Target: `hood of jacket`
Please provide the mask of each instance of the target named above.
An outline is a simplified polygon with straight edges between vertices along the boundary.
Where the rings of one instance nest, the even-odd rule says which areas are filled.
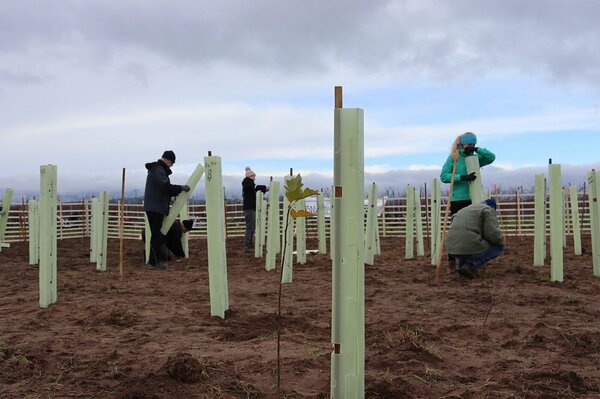
[[[172,172],[170,168],[160,159],[154,162],[150,162],[145,164],[146,169],[149,171],[156,166],[161,166],[166,169],[167,176],[171,174],[172,174]]]

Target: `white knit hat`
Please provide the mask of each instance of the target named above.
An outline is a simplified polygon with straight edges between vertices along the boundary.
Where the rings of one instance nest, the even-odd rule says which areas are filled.
[[[245,176],[249,178],[254,179],[256,176],[256,174],[248,165],[245,169]]]

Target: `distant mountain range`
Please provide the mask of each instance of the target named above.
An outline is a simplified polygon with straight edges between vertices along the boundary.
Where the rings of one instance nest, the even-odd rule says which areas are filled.
[[[121,181],[113,176],[95,176],[92,180],[79,176],[70,176],[59,172],[58,191],[62,201],[72,201],[97,196],[100,191],[108,190],[112,199],[121,197]],[[433,178],[439,178],[440,170],[427,169],[418,171],[406,170],[396,170],[375,174],[365,173],[365,187],[374,181],[378,186],[379,195],[403,196],[407,183],[423,189],[426,184],[429,193]],[[499,188],[501,192],[513,192],[517,189],[527,192],[533,191],[535,174],[547,174],[548,167],[531,167],[509,170],[492,166],[482,167],[482,178],[486,189]],[[9,187],[14,189],[13,202],[21,201],[21,198],[39,197],[39,177],[31,176],[27,178],[15,177],[0,181],[0,201],[4,193],[5,188]],[[593,169],[600,170],[600,163],[588,165],[562,165],[562,186],[576,185],[581,190],[587,182],[587,173]],[[127,201],[142,201],[146,176],[128,176],[126,188]],[[231,202],[241,199],[241,176],[223,175],[226,199]],[[332,184],[332,177],[318,174],[302,175],[305,186],[328,193]],[[191,197],[196,201],[204,201],[204,183],[202,179]],[[173,183],[184,183],[187,176],[175,173],[170,177]],[[258,177],[257,184],[268,184],[270,179]],[[442,191],[446,191],[449,185],[442,183]],[[273,177],[279,181],[283,181],[283,175]]]

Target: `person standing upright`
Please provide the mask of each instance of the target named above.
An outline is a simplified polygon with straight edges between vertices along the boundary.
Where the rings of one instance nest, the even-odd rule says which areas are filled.
[[[265,194],[269,189],[264,185],[255,185],[256,174],[249,166],[245,168],[245,177],[242,182],[243,192],[242,190],[243,202],[243,207],[245,222],[244,252],[253,252],[253,238],[255,230],[256,204],[256,192],[260,191]]]
[[[477,142],[477,138],[475,134],[471,132],[465,132],[457,137],[452,145],[451,152],[442,168],[440,179],[443,183],[452,183],[452,196],[450,200],[450,215],[452,216],[460,210],[472,204],[470,195],[469,182],[476,180],[476,172],[468,173],[465,159],[472,156],[478,156],[480,167],[490,164],[495,160],[495,154],[485,148],[476,146]],[[452,273],[457,270],[455,257],[449,251],[448,258],[448,267]],[[454,176],[452,173],[454,169]]]
[[[145,188],[144,197],[144,210],[147,216],[151,233],[150,243],[152,255],[150,258],[149,268],[154,268],[165,269],[169,266],[166,262],[168,251],[166,247],[164,235],[160,232],[164,217],[168,215],[171,198],[178,195],[183,191],[189,193],[190,187],[186,185],[174,185],[170,183],[169,175],[172,173],[171,168],[175,162],[175,153],[169,149],[163,153],[161,158],[154,162],[146,163],[145,166],[148,171]]]

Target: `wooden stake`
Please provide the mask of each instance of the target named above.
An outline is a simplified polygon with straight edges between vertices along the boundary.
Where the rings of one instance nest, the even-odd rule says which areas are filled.
[[[343,99],[342,92],[342,87],[340,86],[335,86],[335,108],[343,108],[343,102],[342,97]]]
[[[125,173],[126,169],[124,167],[122,170],[122,179],[121,202],[120,216],[119,229],[119,253],[120,257],[119,264],[119,268],[120,278],[123,278],[124,264],[123,266],[124,260],[124,220],[125,198]]]
[[[437,284],[439,281],[439,273],[445,238],[446,230],[447,223],[450,211],[451,205],[451,201],[455,176],[456,169],[457,165],[457,160],[454,160],[449,191],[448,196],[448,201],[445,214],[444,221],[442,228],[442,232],[441,239],[439,245],[439,249],[440,247],[438,258],[436,264],[436,271],[435,280]]]

